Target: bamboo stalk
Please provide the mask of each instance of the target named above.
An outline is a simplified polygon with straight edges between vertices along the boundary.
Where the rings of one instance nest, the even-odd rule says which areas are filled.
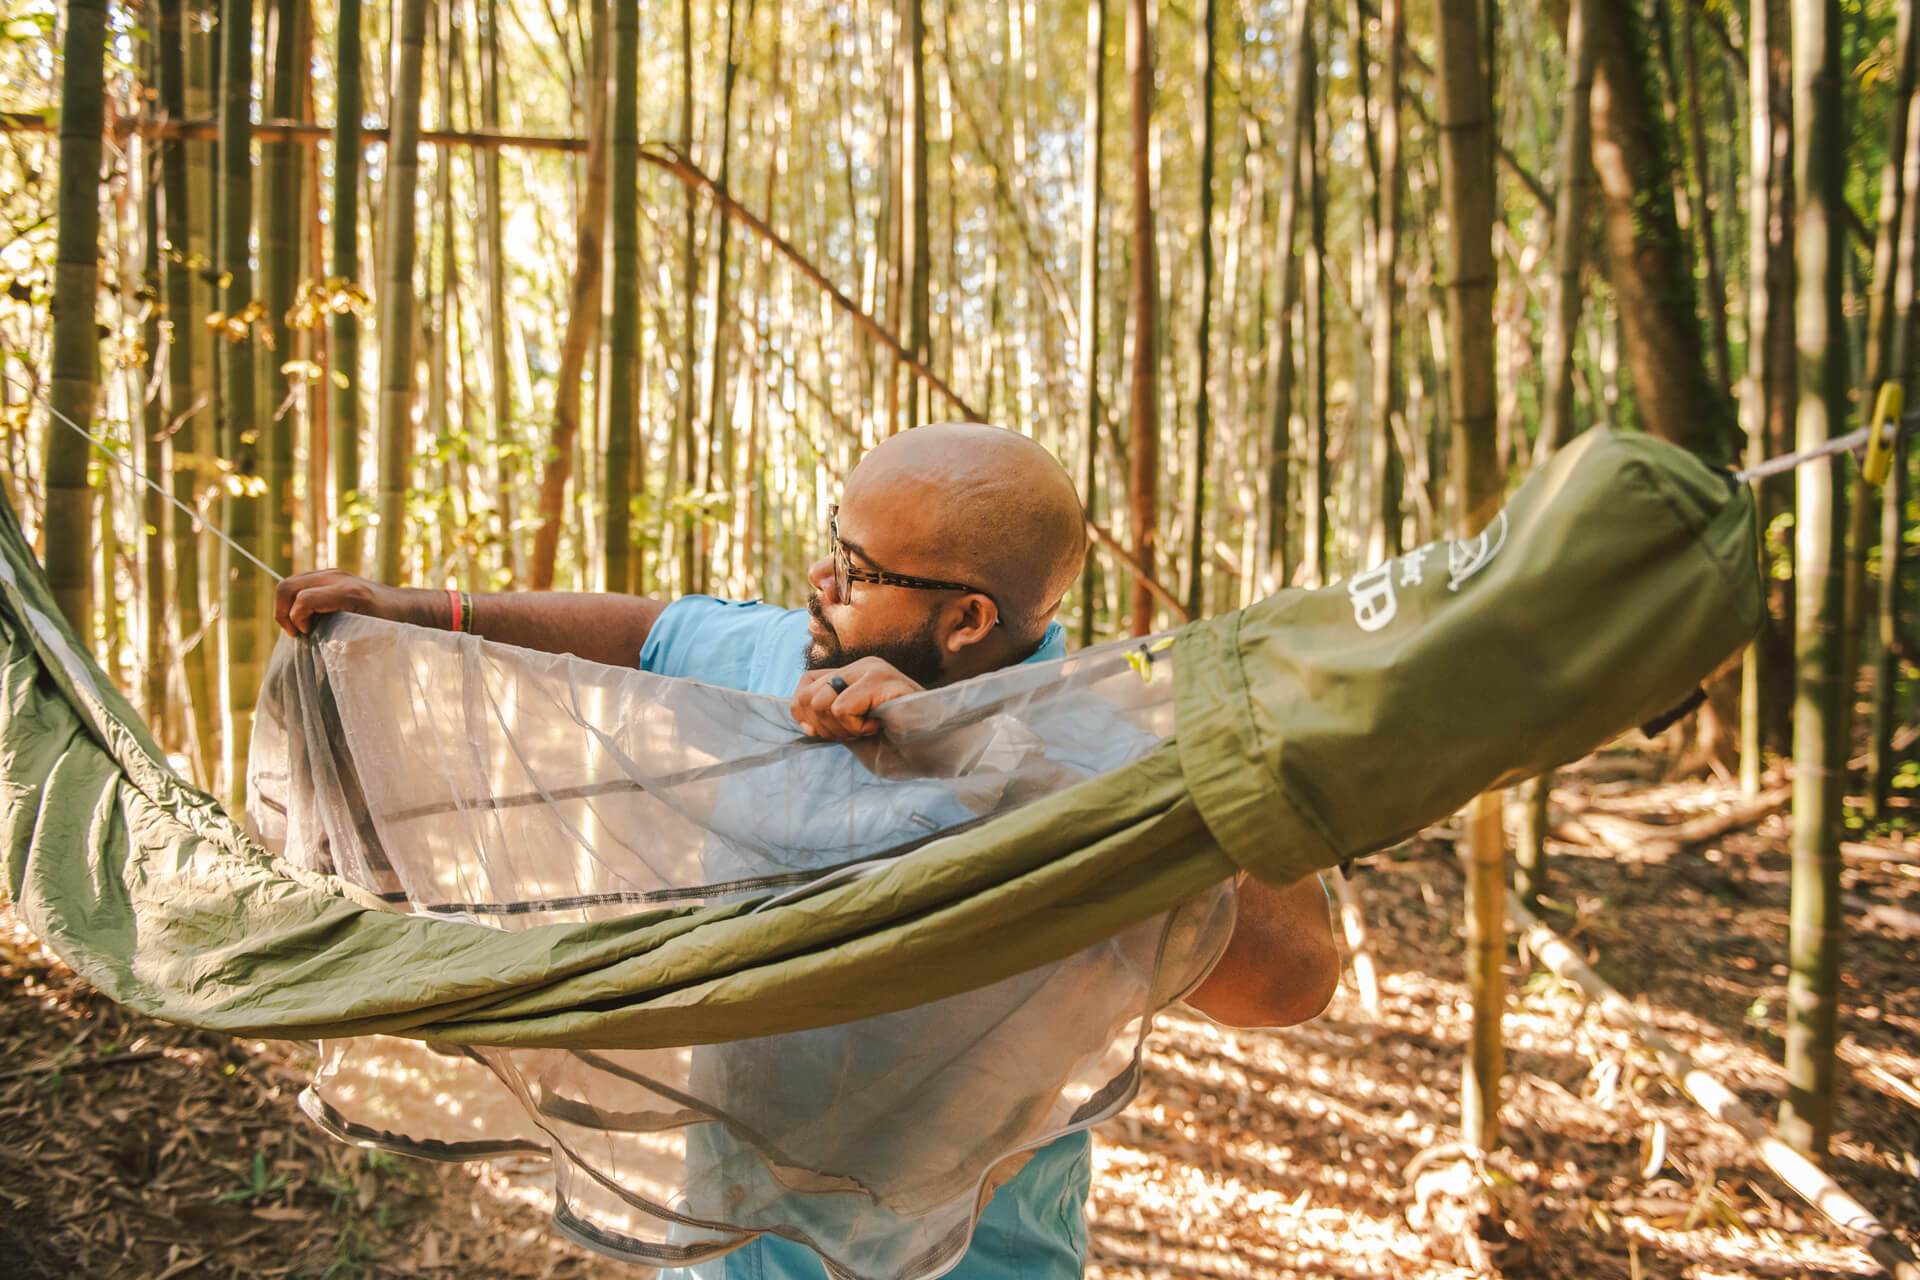
[[[1153,93],[1152,34],[1147,0],[1129,0],[1126,43],[1127,72],[1131,87],[1130,102],[1133,226],[1131,287],[1132,360],[1129,403],[1131,423],[1130,469],[1134,578],[1130,610],[1132,634],[1143,635],[1152,630],[1154,597],[1161,594],[1153,578],[1158,544],[1156,501],[1159,444],[1157,363],[1159,356],[1157,325],[1159,282],[1156,266],[1151,129]]]
[[[1896,702],[1895,661],[1899,646],[1900,588],[1907,482],[1906,442],[1895,445],[1890,475],[1881,497],[1881,559],[1878,587],[1878,646],[1874,662],[1873,697],[1868,756],[1868,814],[1875,819],[1885,818],[1892,776],[1897,763],[1895,741]],[[1894,304],[1895,315],[1888,367],[1889,376],[1904,385],[1912,381],[1910,350],[1920,252],[1920,85],[1916,85],[1909,101],[1904,161],[1907,198],[1903,203]]]
[[[217,161],[220,174],[216,258],[222,281],[220,307],[228,322],[219,344],[223,389],[221,450],[233,472],[226,490],[224,524],[239,546],[257,545],[260,519],[257,379],[251,314],[255,304],[250,248],[254,214],[250,122],[254,6],[252,0],[225,0],[219,29],[219,131]],[[225,659],[224,788],[236,800],[244,790],[253,714],[260,683],[263,633],[258,570],[242,557],[227,555],[221,578],[226,602],[222,614]]]
[[[140,283],[148,295],[142,329],[145,361],[132,372],[132,387],[138,398],[138,413],[128,414],[133,424],[135,461],[141,472],[158,485],[141,485],[139,497],[143,617],[141,663],[142,710],[162,742],[170,747],[179,746],[178,720],[168,699],[167,586],[166,540],[170,515],[162,494],[170,476],[171,460],[166,429],[161,324],[161,241],[163,233],[159,197],[161,174],[152,142],[143,144],[140,159],[143,256]],[[154,48],[150,46],[141,72],[149,84],[158,80]]]
[[[604,589],[613,592],[637,591],[637,554],[631,534],[631,497],[644,488],[634,480],[634,459],[644,459],[644,441],[639,438],[640,345],[637,130],[639,87],[639,0],[613,0],[613,114],[611,128],[610,191],[612,272],[606,462],[604,473]]]
[[[553,435],[539,487],[540,522],[529,568],[529,587],[534,590],[549,590],[553,586],[567,490],[574,474],[573,455],[580,435],[582,379],[590,353],[596,350],[600,325],[607,207],[608,159],[606,141],[609,118],[607,93],[611,38],[607,0],[592,0],[591,64],[585,88],[588,129],[596,144],[587,153],[585,178],[576,221],[576,258],[569,287],[567,319],[558,374]],[[584,578],[591,565],[583,556],[579,567]]]
[[[1751,8],[1749,22],[1748,233],[1746,370],[1741,389],[1740,414],[1747,441],[1744,459],[1751,467],[1767,456],[1770,389],[1780,375],[1773,365],[1774,343],[1783,318],[1774,315],[1773,300],[1779,271],[1770,224],[1774,182],[1773,166],[1774,120],[1770,51],[1774,0],[1760,0]],[[1765,645],[1758,638],[1743,652],[1741,674],[1740,776],[1743,792],[1750,797],[1760,794],[1764,761],[1764,692],[1771,680]],[[1756,533],[1765,534],[1766,502],[1755,503]],[[1756,548],[1765,556],[1764,537],[1756,537]]]
[[[330,341],[330,385],[336,538],[334,563],[351,573],[359,573],[364,557],[364,516],[359,512],[361,457],[360,317],[348,308],[332,315]],[[337,122],[332,134],[334,175],[329,272],[337,280],[352,281],[359,277],[359,191],[363,142],[353,127],[363,108],[361,37],[361,0],[339,0],[336,40]]]
[[[99,259],[101,130],[104,120],[104,60],[106,17],[104,0],[75,0],[67,8],[58,174],[58,236],[55,270],[55,303],[48,397],[52,409],[79,423],[92,424],[99,380],[95,302]],[[90,568],[92,494],[88,485],[89,449],[86,441],[68,430],[50,430],[47,434],[43,534],[46,575],[55,602],[78,636],[92,635]]]
[[[1084,433],[1080,500],[1089,513],[1096,509],[1101,406],[1099,383],[1099,272],[1105,79],[1106,0],[1087,0],[1086,90],[1083,109],[1082,142],[1084,151],[1080,215],[1081,244],[1079,294],[1080,419]],[[1089,555],[1084,564],[1081,583],[1079,641],[1084,648],[1095,641],[1098,563]]]
[[[1303,486],[1304,523],[1302,565],[1310,585],[1323,585],[1331,579],[1331,480],[1328,425],[1327,260],[1326,230],[1328,198],[1325,147],[1330,143],[1331,130],[1326,121],[1326,97],[1319,72],[1321,34],[1310,19],[1301,23],[1305,89],[1301,142],[1301,180],[1307,187],[1309,251],[1304,255],[1302,280],[1303,376],[1306,393],[1307,469]]]
[[[1896,83],[1887,123],[1887,148],[1882,173],[1869,309],[1865,376],[1861,404],[1870,409],[1882,383],[1904,380],[1907,334],[1897,329],[1901,218],[1904,207],[1916,194],[1905,190],[1907,115],[1916,80],[1913,0],[1904,0],[1898,5]],[[1841,623],[1843,643],[1840,670],[1850,692],[1858,675],[1865,628],[1871,623],[1877,632],[1879,620],[1868,615],[1880,605],[1878,593],[1869,594],[1865,575],[1868,550],[1884,502],[1860,469],[1855,469],[1846,535]],[[1851,742],[1853,699],[1848,695],[1839,706],[1841,743]],[[1869,796],[1877,794],[1870,782]]]
[[[1373,419],[1366,446],[1370,493],[1366,517],[1367,561],[1378,564],[1402,550],[1401,516],[1405,463],[1394,443],[1394,425],[1401,408],[1401,389],[1396,360],[1398,338],[1396,321],[1402,290],[1399,278],[1399,225],[1404,207],[1400,113],[1403,52],[1405,47],[1404,8],[1400,0],[1381,0],[1382,56],[1379,90],[1380,119],[1373,151],[1372,231],[1371,408]]]
[[[1723,1082],[1697,1065],[1688,1054],[1636,1013],[1632,1005],[1579,958],[1569,943],[1551,930],[1519,901],[1510,899],[1507,909],[1529,953],[1552,972],[1582,989],[1607,1021],[1632,1033],[1653,1052],[1667,1076],[1691,1100],[1746,1139],[1770,1171],[1838,1228],[1859,1240],[1878,1264],[1897,1280],[1920,1280],[1914,1257],[1872,1214],[1804,1155],[1785,1142]]]
[[[1294,401],[1296,382],[1296,345],[1293,338],[1294,312],[1299,309],[1303,271],[1295,246],[1302,194],[1307,185],[1306,170],[1313,160],[1302,153],[1312,136],[1314,55],[1311,38],[1311,5],[1297,4],[1290,22],[1289,43],[1296,49],[1285,134],[1287,146],[1279,183],[1271,257],[1276,302],[1268,336],[1267,367],[1273,390],[1265,453],[1267,525],[1261,591],[1270,592],[1286,585],[1290,578],[1289,539]]]
[[[207,336],[194,307],[193,270],[190,264],[191,214],[188,143],[177,139],[161,141],[160,160],[165,239],[162,343],[167,366],[167,412],[171,453],[205,459],[212,413],[199,397],[193,360],[194,344]],[[197,523],[176,512],[171,519],[174,643],[184,675],[183,705],[175,719],[175,739],[188,743],[201,786],[212,787],[211,720],[213,705],[209,656],[212,647],[202,637],[201,541]],[[156,64],[161,113],[168,118],[184,115],[186,106],[186,33],[182,18],[182,0],[161,0],[158,9]],[[174,465],[170,477],[174,499],[194,509],[203,473],[197,467]]]
[[[495,517],[499,548],[499,567],[503,588],[510,587],[520,574],[514,520],[517,470],[511,449],[513,406],[505,294],[504,225],[499,148],[489,148],[475,160],[482,207],[482,242],[485,267],[486,324],[490,438],[495,490]],[[497,129],[500,112],[501,80],[498,0],[483,0],[484,45],[480,66],[480,114],[485,129]]]
[[[1214,0],[1199,0],[1195,36],[1200,121],[1195,145],[1199,153],[1197,237],[1199,284],[1194,323],[1194,359],[1193,422],[1187,473],[1186,517],[1188,522],[1187,613],[1198,617],[1204,610],[1206,506],[1212,432],[1211,337],[1215,259],[1213,240],[1215,160],[1216,24]]]
[[[1447,325],[1453,352],[1449,373],[1449,406],[1453,422],[1453,469],[1459,501],[1454,523],[1461,537],[1475,534],[1493,517],[1505,489],[1496,449],[1495,334],[1492,309],[1496,270],[1492,255],[1494,167],[1492,109],[1477,0],[1440,0],[1438,15],[1442,187],[1452,274],[1446,288]],[[1472,996],[1472,1030],[1463,1070],[1462,1135],[1468,1146],[1484,1152],[1496,1144],[1504,1054],[1501,1035],[1505,1000],[1504,841],[1501,798],[1498,792],[1477,796],[1467,810],[1466,976]]]
[[[729,328],[725,318],[732,307],[728,219],[718,217],[709,238],[710,277],[705,399],[706,451],[702,454],[700,488],[707,493],[733,494],[734,418],[727,394],[728,380]],[[724,54],[719,125],[719,162],[713,190],[724,195],[730,188],[733,149],[731,124],[741,60],[736,38],[737,0],[725,0]],[[714,545],[724,523],[708,517],[697,524],[697,590],[709,591],[715,566]],[[747,17],[750,25],[753,5],[749,0]]]
[[[418,174],[418,135],[428,0],[401,0],[391,88],[392,111],[399,117],[386,170],[385,197],[387,234],[380,301],[380,369],[376,574],[381,581],[395,585],[402,580],[405,561],[406,504],[410,481],[414,359],[414,272],[417,234],[415,196]]]
[[[1843,559],[1839,505],[1843,462],[1838,455],[1797,471],[1795,618],[1794,779],[1786,1064],[1790,1091],[1779,1116],[1782,1135],[1800,1149],[1823,1154],[1831,1134],[1843,916],[1837,843],[1846,755],[1843,733],[1852,686],[1840,670],[1847,644],[1841,631]],[[1838,0],[1793,0],[1792,11],[1794,146],[1796,205],[1796,338],[1800,379],[1795,441],[1802,451],[1820,447],[1845,424],[1847,372],[1843,313],[1844,124]]]
[[[288,318],[300,275],[303,166],[297,144],[285,140],[267,145],[261,168],[266,189],[265,220],[260,239],[261,288],[266,311],[262,333],[268,347],[265,360],[263,469],[267,485],[262,559],[283,576],[293,569],[295,425],[298,419],[293,384],[283,367],[298,356]],[[311,51],[300,44],[306,0],[277,0],[272,9],[273,29],[269,109],[276,115],[287,115],[300,100]],[[261,608],[261,617],[270,617],[271,607]],[[270,593],[271,585],[261,582],[260,589]]]

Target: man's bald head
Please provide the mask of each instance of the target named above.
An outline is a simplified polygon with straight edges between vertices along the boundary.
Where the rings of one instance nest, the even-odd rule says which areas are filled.
[[[1016,432],[981,423],[934,423],[889,437],[867,454],[848,479],[842,506],[860,511],[863,525],[883,518],[888,524],[886,541],[904,561],[895,571],[970,583],[992,595],[1010,632],[1023,640],[1035,638],[1080,573],[1088,549],[1082,507],[1070,476],[1046,448]]]

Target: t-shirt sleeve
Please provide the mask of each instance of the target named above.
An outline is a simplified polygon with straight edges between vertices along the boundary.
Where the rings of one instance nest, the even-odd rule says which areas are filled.
[[[671,602],[654,621],[639,655],[639,669],[658,675],[698,679],[706,683],[736,688],[748,688],[751,669],[763,635],[789,611],[757,601],[737,602],[693,594]]]

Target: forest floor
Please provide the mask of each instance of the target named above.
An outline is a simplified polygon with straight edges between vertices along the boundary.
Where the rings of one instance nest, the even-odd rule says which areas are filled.
[[[1321,1020],[1284,1032],[1235,1032],[1175,1010],[1159,1022],[1142,1097],[1095,1142],[1091,1277],[1447,1277],[1473,1274],[1475,1252],[1511,1277],[1829,1277],[1875,1274],[1864,1252],[1841,1241],[1732,1135],[1665,1084],[1646,1053],[1599,1019],[1573,989],[1511,960],[1505,1150],[1476,1185],[1467,1166],[1429,1159],[1410,1192],[1407,1169],[1454,1134],[1468,1008],[1461,963],[1462,876],[1444,830],[1363,864],[1356,878],[1380,967],[1381,1013],[1369,1018],[1348,982]],[[328,1140],[294,1108],[311,1056],[304,1046],[229,1039],[142,1020],[91,991],[0,907],[0,1274],[12,1280],[93,1277],[553,1276],[643,1275],[572,1247],[549,1229],[536,1165],[440,1166],[343,1147]],[[1691,849],[1659,848],[1658,829],[1738,805],[1737,792],[1717,784],[1651,782],[1654,758],[1610,756],[1564,778],[1556,796],[1556,926],[1658,1026],[1769,1118],[1781,1097],[1788,866],[1783,813]],[[1911,1245],[1920,1228],[1920,840],[1892,834],[1846,845],[1847,934],[1838,1121],[1830,1172]],[[1462,1197],[1491,1184],[1496,1210],[1480,1214]]]

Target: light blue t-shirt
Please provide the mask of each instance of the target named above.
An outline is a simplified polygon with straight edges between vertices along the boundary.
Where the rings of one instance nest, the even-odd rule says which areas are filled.
[[[969,1251],[949,1276],[953,1280],[1069,1280],[1083,1274],[1087,1249],[1084,1209],[1090,1190],[1090,1140],[1084,1130],[1064,1137],[1038,1150],[1024,1168],[996,1191],[977,1223]],[[779,697],[790,697],[804,672],[809,638],[808,611],[694,595],[675,600],[656,619],[638,658],[641,670]],[[763,1237],[700,1268],[662,1270],[660,1276],[728,1280],[821,1280],[826,1271],[811,1249],[776,1237]],[[1065,657],[1064,627],[1050,623],[1037,650],[1024,661],[1039,662]]]

